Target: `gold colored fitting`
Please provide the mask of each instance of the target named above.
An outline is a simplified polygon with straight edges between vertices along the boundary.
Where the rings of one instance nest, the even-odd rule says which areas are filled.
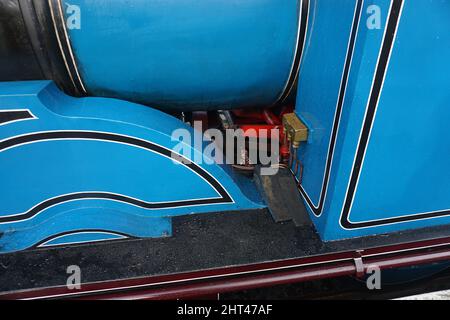
[[[295,149],[299,148],[301,142],[307,141],[308,137],[308,130],[305,124],[299,119],[295,113],[291,113],[283,115],[283,126],[288,139],[292,144]]]

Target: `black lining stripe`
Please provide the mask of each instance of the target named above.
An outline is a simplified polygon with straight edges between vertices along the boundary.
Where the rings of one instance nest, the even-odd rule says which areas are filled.
[[[82,81],[79,75],[77,66],[72,53],[72,49],[70,46],[70,40],[68,37],[65,25],[65,17],[61,15],[61,7],[62,5],[60,0],[48,0],[55,32],[57,36],[60,51],[75,91],[79,96],[86,94]]]
[[[34,119],[36,118],[33,115],[29,110],[10,110],[4,111],[6,110],[0,110],[0,125],[1,125],[18,121]]]
[[[344,204],[343,211],[341,218],[341,225],[347,229],[357,229],[419,220],[446,216],[450,215],[450,210],[432,212],[407,216],[383,219],[375,221],[352,223],[349,219],[350,212],[355,194],[357,185],[362,168],[365,154],[369,141],[371,129],[374,121],[377,108],[388,66],[390,56],[394,46],[395,36],[400,20],[400,15],[404,0],[393,0],[391,12],[388,22],[385,39],[381,49],[380,60],[377,68],[373,88],[369,100],[366,118],[365,119],[355,161],[351,175],[348,191]]]
[[[399,23],[401,10],[405,0],[393,0],[391,12],[388,21],[386,32],[386,36],[382,45],[382,50],[379,63],[377,67],[374,85],[369,100],[367,116],[363,125],[363,130],[360,142],[358,146],[356,159],[350,179],[350,186],[345,201],[340,223],[346,229],[358,229],[393,224],[397,223],[417,221],[425,219],[444,217],[450,215],[450,210],[438,211],[427,213],[415,214],[407,216],[390,218],[373,221],[354,223],[349,220],[350,211],[358,180],[362,167],[365,152],[368,145],[370,133],[384,80],[387,70],[389,59],[395,40],[395,36]],[[313,212],[316,216],[320,216],[322,212],[325,199],[324,196],[327,186],[323,187],[320,200],[319,207],[316,209],[304,190],[300,185],[300,191]],[[326,183],[328,183],[331,166],[331,159],[329,156],[326,173]],[[340,103],[338,111],[339,117],[336,117],[333,130],[337,130],[342,106]],[[332,136],[332,150],[334,151],[336,136]],[[346,90],[341,90],[342,95]],[[335,135],[337,135],[337,131],[333,131]],[[354,42],[353,45],[352,53],[354,49]]]
[[[299,24],[300,24],[296,54],[294,58],[294,61],[290,75],[284,91],[280,97],[277,103],[283,103],[289,96],[297,81],[298,76],[305,43],[307,30],[309,10],[310,0],[302,0],[301,7],[301,12]]]
[[[55,24],[52,17],[49,0],[17,0],[19,4],[26,32],[23,36],[28,38],[33,50],[34,55],[42,74],[38,79],[54,80],[58,86],[66,92],[74,96],[81,96],[82,94],[73,82],[69,73],[69,68],[66,67],[64,59],[65,57],[61,52],[57,36],[61,35],[55,31]],[[16,75],[16,80],[25,80]],[[57,19],[60,25],[62,20]],[[53,4],[52,10],[54,10],[55,5]]]
[[[64,232],[59,233],[46,238],[40,241],[31,248],[38,248],[46,243],[51,241],[60,237],[82,233],[107,233],[119,236],[125,237],[127,239],[114,239],[96,240],[95,243],[122,240],[137,239],[137,238],[121,232],[105,230],[101,229],[83,229],[79,230],[75,230]],[[48,247],[55,246],[71,245],[82,244],[87,244],[95,241],[86,241],[84,242],[70,243],[66,244],[56,245],[48,245]]]
[[[355,11],[354,20],[352,26],[347,54],[342,78],[340,86],[340,90],[338,100],[337,107],[331,135],[330,147],[328,151],[327,160],[325,171],[324,183],[322,185],[318,207],[316,208],[307,194],[302,185],[300,185],[300,192],[314,214],[319,217],[322,213],[325,200],[325,196],[328,186],[333,156],[337,139],[338,130],[346,91],[351,67],[351,63],[354,51],[360,19],[362,14],[363,0],[357,0]]]
[[[102,199],[119,201],[147,209],[177,208],[186,206],[233,203],[233,200],[221,184],[202,168],[188,159],[178,155],[174,155],[171,151],[148,141],[112,133],[108,133],[85,131],[50,131],[52,132],[34,133],[16,137],[0,142],[0,152],[5,149],[18,145],[26,143],[48,140],[75,139],[96,140],[122,143],[140,147],[179,161],[185,166],[196,173],[207,181],[219,193],[220,197],[212,199],[186,200],[173,202],[151,203],[121,195],[102,192],[84,192],[60,196],[45,201],[23,214],[11,216],[0,217],[0,223],[13,222],[25,220],[35,216],[47,208],[64,202],[83,199]]]

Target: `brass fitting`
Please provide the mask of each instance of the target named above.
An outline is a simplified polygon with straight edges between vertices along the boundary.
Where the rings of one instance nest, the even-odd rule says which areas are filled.
[[[295,113],[292,113],[284,115],[282,120],[284,129],[288,139],[292,144],[293,148],[298,148],[301,142],[307,141],[308,137],[308,130],[305,124],[299,119]]]

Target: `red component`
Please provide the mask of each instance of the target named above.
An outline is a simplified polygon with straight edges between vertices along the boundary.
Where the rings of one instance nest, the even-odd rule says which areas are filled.
[[[262,113],[265,120],[268,124],[273,125],[281,125],[281,121],[280,118],[275,115],[271,110],[267,109],[264,109]]]
[[[279,129],[278,139],[280,146],[281,163],[288,161],[290,153],[290,149],[285,137],[281,119],[285,113],[293,113],[293,106],[285,106],[276,115],[272,108],[268,108],[260,110],[233,110],[232,112],[235,117],[235,125],[244,131],[245,137],[260,138],[270,138],[273,129]]]
[[[240,123],[245,122],[250,119],[251,123],[258,123],[263,122],[265,121],[261,111],[259,110],[241,110],[237,109],[239,110],[233,110],[232,112]]]
[[[270,139],[272,136],[272,130],[282,130],[281,126],[277,125],[243,125],[239,127],[239,128],[244,131],[244,135],[245,137],[254,138],[266,138]],[[278,138],[276,139],[280,139],[280,135],[276,137]]]

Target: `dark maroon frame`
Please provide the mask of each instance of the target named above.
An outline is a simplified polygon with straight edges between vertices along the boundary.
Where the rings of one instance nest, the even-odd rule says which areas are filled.
[[[236,291],[329,278],[335,278],[348,275],[363,276],[369,266],[377,266],[382,270],[402,267],[422,265],[450,260],[450,237],[431,240],[415,242],[356,251],[352,251],[302,258],[246,265],[184,273],[91,283],[83,283],[80,290],[71,290],[64,286],[32,289],[21,291],[0,294],[0,299],[49,299],[53,298],[76,299],[130,299],[134,300],[157,299],[188,299]]]

